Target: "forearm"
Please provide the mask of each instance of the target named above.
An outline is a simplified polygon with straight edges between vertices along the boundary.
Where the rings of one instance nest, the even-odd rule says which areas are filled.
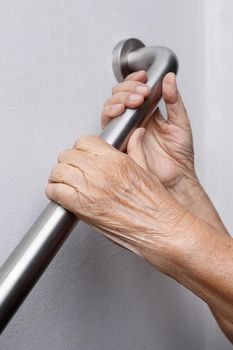
[[[178,188],[173,191],[173,196],[183,205],[187,208],[193,213],[200,218],[204,220],[213,226],[217,229],[220,235],[229,235],[224,225],[213,204],[205,191],[201,185],[196,177],[192,179],[186,180],[178,184]],[[210,309],[219,325],[225,334],[232,343],[233,341],[233,323],[224,317],[219,311],[218,304],[217,306],[209,305]]]
[[[219,312],[214,309],[212,309],[212,312],[217,322],[222,330],[226,336],[230,341],[233,345],[233,323],[229,321],[228,320],[228,319],[222,316]]]
[[[188,234],[186,238],[191,243],[178,246],[179,257],[181,257],[180,266],[180,273],[176,276],[177,280],[198,295],[205,301],[207,302],[212,309],[217,311],[223,317],[233,323],[233,273],[231,268],[233,261],[233,243],[231,238],[226,235],[220,235],[218,231],[206,223],[196,219],[192,229],[188,228]]]
[[[207,223],[200,220],[191,214],[187,214],[171,234],[175,236],[171,243],[168,243],[169,247],[166,251],[168,263],[164,263],[164,265],[158,267],[162,272],[173,278],[200,297],[222,316],[225,320],[231,323],[233,322],[233,271],[231,267],[233,263],[233,243],[231,238],[226,235],[220,235],[217,230]],[[156,243],[144,251],[144,256],[149,262],[157,267],[154,258],[157,253],[157,249]]]

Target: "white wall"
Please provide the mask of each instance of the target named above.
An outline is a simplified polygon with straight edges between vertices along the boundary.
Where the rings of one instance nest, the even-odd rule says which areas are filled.
[[[213,201],[231,235],[233,231],[232,209],[233,207],[233,189],[232,185],[233,163],[232,158],[233,140],[232,136],[233,128],[233,113],[232,109],[233,103],[233,72],[232,68],[233,56],[232,36],[233,32],[233,4],[231,0],[207,0],[205,6],[205,90],[204,94],[205,98],[205,136],[204,141],[205,163],[205,186],[210,196]],[[209,336],[207,340],[207,349],[232,349],[231,345],[227,344],[213,319],[209,317]]]
[[[233,72],[232,68],[233,56],[232,36],[233,30],[233,4],[231,0],[225,0],[221,1],[215,0],[208,0],[206,7],[207,18],[206,27],[206,82],[205,92],[206,100],[206,136],[205,140],[206,146],[206,182],[210,193],[230,232],[233,231],[232,211],[233,203],[232,174],[233,172],[232,152],[233,110]]]
[[[66,0],[30,1],[2,0],[0,4],[0,91],[1,125],[0,152],[1,169],[0,220],[1,243],[0,248],[0,262],[3,262],[47,203],[43,191],[49,174],[59,151],[70,146],[81,134],[100,133],[99,119],[104,100],[108,97],[115,82],[111,68],[111,54],[113,46],[122,38],[137,37],[149,45],[165,45],[173,49],[180,59],[179,84],[193,125],[198,172],[217,202],[226,219],[230,222],[230,210],[224,205],[223,198],[230,198],[227,187],[212,176],[214,170],[219,170],[219,165],[214,163],[215,153],[207,157],[216,139],[213,131],[209,136],[207,122],[213,126],[217,119],[212,113],[212,120],[206,112],[212,105],[205,103],[212,85],[211,69],[216,64],[209,50],[217,50],[217,41],[210,44],[204,34],[207,27],[205,23],[206,17],[214,16],[214,9],[210,14],[206,11],[202,0],[189,0],[140,1],[126,0],[122,3],[116,0],[82,1]],[[113,245],[84,224],[80,224],[69,239],[1,337],[1,349],[6,350],[66,349],[71,350],[157,349],[161,350],[188,349],[231,349],[219,331],[214,339],[215,325],[206,306],[188,291],[160,273],[134,255]],[[223,51],[221,59],[228,61]],[[222,131],[222,141],[227,142]],[[219,343],[216,348],[212,339]],[[212,167],[207,170],[206,162]],[[222,130],[222,122],[217,129]],[[225,124],[226,132],[231,132]]]

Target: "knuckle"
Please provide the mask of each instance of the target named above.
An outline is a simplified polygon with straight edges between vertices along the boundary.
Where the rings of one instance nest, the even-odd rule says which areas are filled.
[[[58,156],[57,159],[58,162],[60,163],[64,162],[67,158],[71,150],[70,149],[66,149],[66,150],[61,151]]]
[[[75,148],[77,149],[82,147],[84,143],[85,145],[86,141],[87,143],[88,137],[87,135],[83,135],[81,136],[75,141],[74,148]]]
[[[140,84],[141,84],[141,83],[134,80],[129,80],[131,81],[127,81],[123,83],[122,84],[123,88],[125,92],[129,92],[130,93],[135,91],[136,87]]]
[[[119,95],[119,102],[126,104],[128,102],[129,96],[132,94],[129,92],[124,92],[120,94]]]
[[[117,84],[113,86],[112,89],[112,94],[114,94],[119,91],[119,89],[121,85],[122,84]]]
[[[61,183],[51,183],[53,184],[48,184],[45,188],[45,194],[48,198],[49,199],[54,201],[60,204],[68,209],[68,206],[70,211],[75,208],[77,201],[76,190],[72,187],[66,187]]]
[[[132,83],[134,82],[131,81],[124,81],[116,85],[112,88],[112,94],[116,95],[118,93],[123,92],[130,91],[132,87]]]
[[[107,99],[104,104],[104,107],[112,103],[111,102],[112,97],[111,97]]]
[[[126,80],[134,80],[132,81],[140,80],[142,78],[142,74],[143,75],[147,76],[147,72],[144,70],[141,70],[134,72],[128,75],[125,79]]]
[[[131,82],[130,86],[131,84],[131,90],[135,90],[137,87],[142,85],[142,83],[138,81],[131,81],[130,84]]]
[[[117,92],[105,102],[104,107],[108,107],[108,109],[110,105],[120,103],[125,103],[126,99],[127,101],[127,97],[129,93],[130,92],[123,91],[119,91]]]
[[[132,73],[127,76],[126,75],[125,81],[127,81],[134,78],[136,76],[136,72],[134,72]]]
[[[49,189],[50,185],[49,184],[47,185],[46,186],[44,190],[44,192],[48,199],[49,198],[50,198],[49,194],[50,190]]]
[[[46,195],[48,199],[55,200],[56,200],[57,196],[57,190],[56,186],[49,184],[45,187],[45,195]]]
[[[64,176],[64,170],[65,164],[63,164],[59,163],[61,164],[56,164],[52,170],[50,176],[49,180],[52,181],[58,182],[62,180]]]
[[[112,97],[111,102],[112,104],[123,103],[125,102],[126,98],[126,92],[118,92]]]
[[[129,82],[129,87],[130,85],[131,90],[135,89],[136,87],[141,85],[142,83],[138,81],[134,80],[133,80]]]
[[[134,87],[134,82],[132,81],[125,81],[116,85],[112,88],[112,94],[116,96],[117,95],[121,93],[128,92],[126,91],[131,91]]]
[[[57,164],[52,168],[52,169],[50,173],[49,180],[49,181],[53,181],[53,178],[56,170]]]
[[[86,150],[94,146],[96,146],[96,142],[101,139],[98,136],[94,135],[82,135],[84,136],[80,136],[78,140],[75,143],[74,148],[78,150]]]
[[[110,105],[106,105],[108,106],[104,106],[104,108],[103,108],[101,117],[103,118],[107,115],[108,115],[110,107]]]

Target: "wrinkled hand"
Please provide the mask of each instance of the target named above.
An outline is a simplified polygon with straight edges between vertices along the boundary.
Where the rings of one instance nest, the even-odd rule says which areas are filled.
[[[162,95],[167,111],[167,116],[165,119],[157,108],[143,129],[141,128],[136,129],[129,139],[126,152],[131,156],[136,152],[139,144],[146,161],[146,166],[161,182],[169,193],[182,205],[200,218],[210,223],[223,233],[228,233],[207,194],[201,185],[195,172],[194,165],[194,156],[192,134],[188,116],[177,87],[175,73],[168,73],[164,78],[162,84]],[[133,73],[126,77],[125,81],[113,87],[112,92],[112,96],[106,100],[102,113],[101,120],[102,128],[113,118],[123,113],[126,108],[137,108],[143,103],[144,99],[150,95],[150,88],[146,83],[147,79],[147,75],[146,71],[139,71]]]
[[[144,132],[142,139],[142,146],[148,169],[159,178],[168,191],[175,195],[177,187],[181,188],[180,181],[183,187],[188,180],[192,186],[198,182],[194,169],[194,159],[192,135],[191,128],[185,108],[180,95],[177,89],[175,73],[168,73],[163,80],[162,89],[162,96],[166,106],[167,112],[167,119],[163,117],[159,109],[156,109],[147,123],[144,128],[140,128],[136,129],[129,140],[127,148],[127,154],[133,155],[137,146],[138,135]],[[104,127],[113,118],[122,114],[126,108],[138,108],[143,102],[145,98],[149,96],[151,89],[146,83],[147,79],[147,75],[146,71],[139,71],[129,75],[124,82],[120,83],[113,87],[112,92],[112,96],[105,102],[101,118],[101,126]]]
[[[73,148],[62,152],[58,158],[59,163],[52,170],[46,190],[47,196],[75,214],[79,218],[93,226],[113,241],[142,256],[146,256],[146,252],[156,245],[158,248],[166,245],[177,230],[181,219],[186,215],[187,211],[170,196],[156,177],[146,169],[146,162],[142,148],[138,147],[133,157],[120,152],[103,140],[96,136],[82,136],[75,144]],[[161,253],[158,253],[157,260]]]
[[[163,81],[162,91],[168,114],[168,120],[164,119],[158,109],[144,128],[139,128],[131,135],[127,148],[128,155],[118,151],[96,136],[81,137],[72,148],[60,154],[59,163],[52,171],[46,191],[47,196],[75,214],[84,221],[92,225],[106,237],[146,259],[159,270],[175,279],[208,303],[225,334],[233,341],[231,296],[232,287],[229,283],[232,263],[232,240],[228,235],[217,213],[202,188],[193,190],[198,182],[194,170],[192,136],[187,114],[177,89],[174,74],[168,74]],[[140,92],[138,101],[129,101],[129,95],[146,81],[146,72],[137,72],[113,89],[113,96],[106,102],[102,117],[102,127],[112,117],[120,115],[126,107],[137,108],[151,91]],[[190,213],[190,209],[205,221],[199,219]],[[184,196],[179,196],[183,190]],[[213,226],[220,229],[218,232]]]

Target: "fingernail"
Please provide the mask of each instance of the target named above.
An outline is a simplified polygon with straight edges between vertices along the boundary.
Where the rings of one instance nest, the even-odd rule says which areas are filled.
[[[176,85],[176,77],[174,73],[169,73],[165,76],[164,81],[165,85],[170,86],[174,85],[172,84]]]
[[[144,86],[140,85],[142,86],[137,86],[136,91],[142,94],[146,94],[150,92],[150,90],[151,90],[149,86]]]
[[[133,94],[129,96],[129,100],[133,102],[136,102],[141,101],[141,95],[135,94]]]

